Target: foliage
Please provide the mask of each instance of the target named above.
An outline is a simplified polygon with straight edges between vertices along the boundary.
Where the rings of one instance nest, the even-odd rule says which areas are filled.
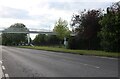
[[[54,28],[53,31],[56,32],[57,36],[61,41],[62,39],[63,41],[64,37],[68,37],[70,34],[69,28],[67,26],[68,24],[66,20],[62,20],[60,17],[59,19],[56,23]]]
[[[46,41],[46,35],[44,34],[40,34],[36,35],[35,39],[33,41],[34,44],[37,45],[45,45]]]
[[[82,11],[80,14],[76,15],[77,14],[73,15],[71,22],[72,20],[71,25],[74,29],[72,30],[77,34],[76,37],[76,41],[80,43],[78,43],[78,48],[91,49],[98,49],[99,47],[99,38],[97,36],[97,32],[100,31],[100,26],[99,21],[102,15],[102,13],[100,9],[98,10],[91,10],[85,11],[87,10]]]
[[[60,40],[59,39],[56,35],[48,35],[47,38],[47,45],[58,45]]]
[[[3,32],[2,35],[2,44],[5,45],[16,45],[21,44],[27,42],[27,33],[5,33]],[[17,32],[19,31],[20,32],[22,31],[23,32],[29,31],[28,30],[24,24],[20,23],[14,23],[16,24],[12,25],[8,28],[4,30],[6,32],[14,32],[12,31]]]
[[[2,43],[2,37],[0,33],[0,46]]]
[[[60,41],[57,37],[56,35],[47,35],[43,34],[40,34],[36,35],[36,36],[34,40],[33,39],[33,44],[38,45],[55,45],[59,44],[59,40]]]
[[[99,36],[101,39],[101,46],[102,46],[104,50],[109,51],[116,51],[116,52],[120,51],[119,46],[120,48],[120,41],[119,43],[120,39],[120,2],[116,2],[118,3],[115,3],[111,6],[107,8],[107,12],[102,19],[101,21],[100,19],[100,24],[102,25],[101,32],[100,30]]]
[[[77,37],[73,36],[70,36],[68,40],[68,48],[71,49],[78,49],[79,48],[78,45],[82,43],[78,42]]]

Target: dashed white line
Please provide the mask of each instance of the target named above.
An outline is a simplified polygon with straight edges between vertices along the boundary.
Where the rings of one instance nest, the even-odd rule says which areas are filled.
[[[82,65],[89,66],[96,68],[100,68],[100,67],[88,64],[84,64]],[[81,62],[81,64],[82,64],[82,63]]]
[[[116,58],[112,58],[106,57],[102,57],[100,58],[112,59],[118,59]]]
[[[88,64],[83,64],[86,66]]]
[[[80,63],[82,62],[78,63],[81,64],[85,66],[89,66],[95,68],[101,68],[98,66],[85,63]],[[70,58],[66,58],[61,60],[66,60],[67,59],[68,60]]]
[[[97,67],[95,68],[99,68],[101,67]]]
[[[112,59],[117,60],[117,58],[107,57],[106,57],[94,56],[96,57],[108,59]]]

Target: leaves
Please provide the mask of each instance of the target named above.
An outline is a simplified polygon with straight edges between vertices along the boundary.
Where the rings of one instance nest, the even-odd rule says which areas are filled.
[[[63,37],[68,37],[70,34],[69,28],[67,26],[68,24],[66,20],[62,20],[60,17],[59,20],[55,23],[55,27],[54,27],[53,31],[57,33],[58,38],[62,40],[65,38]]]
[[[75,15],[77,14],[73,15],[71,22],[72,21],[71,23],[72,27],[76,28],[74,29],[73,29],[76,34],[77,34],[76,38],[79,43],[78,42],[79,46],[76,47],[82,48],[85,47],[87,49],[95,49],[99,48],[99,38],[97,36],[98,31],[100,31],[100,27],[101,27],[99,23],[99,21],[101,18],[102,14],[101,10],[96,10],[92,9],[94,10],[87,10],[89,11],[85,10],[81,12],[77,15]]]
[[[119,47],[120,45],[119,40],[120,42],[120,3],[119,5],[120,2],[116,2],[118,3],[115,3],[111,6],[107,8],[107,14],[104,15],[102,19],[99,23],[100,23],[102,27],[100,32],[99,35],[100,39],[101,37],[101,46],[102,46],[104,50],[109,51],[118,51],[116,52],[120,51]]]
[[[5,45],[16,45],[21,44],[27,42],[27,33],[3,33],[2,36],[3,41],[1,42]],[[7,32],[24,32],[28,31],[28,30],[24,24],[20,23],[14,23],[16,24],[12,25],[8,28],[3,31]]]

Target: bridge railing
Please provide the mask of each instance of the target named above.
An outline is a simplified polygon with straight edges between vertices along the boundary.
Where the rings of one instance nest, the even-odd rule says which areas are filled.
[[[31,27],[28,31],[28,29],[20,28],[16,28],[2,29],[0,27],[0,32],[3,33],[27,33],[25,34],[31,33],[35,33],[40,34],[38,33],[43,34],[48,34],[55,35],[57,34],[52,31],[44,29],[31,29]]]

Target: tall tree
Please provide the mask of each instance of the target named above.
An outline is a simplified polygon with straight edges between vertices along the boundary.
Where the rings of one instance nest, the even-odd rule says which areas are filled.
[[[55,24],[53,31],[57,34],[57,36],[61,41],[62,39],[63,41],[64,37],[68,37],[70,35],[70,31],[68,27],[67,26],[68,24],[66,20],[62,20],[60,17],[59,19]]]
[[[120,45],[120,1],[115,3],[114,4],[107,8],[107,12],[104,16],[100,22],[100,23],[102,26],[101,30],[99,34],[99,35],[101,39],[101,46],[102,46],[104,50],[109,51],[116,51],[116,52],[120,51],[120,47],[119,49]]]
[[[27,33],[17,33],[19,32],[27,32],[28,30],[24,24],[20,23],[16,23],[12,25],[8,28],[7,29],[6,28],[2,34],[2,44],[5,45],[16,45],[27,42]],[[13,32],[14,32],[14,33],[10,33]],[[15,33],[15,32],[16,32],[16,33]]]
[[[74,27],[73,31],[77,34],[77,38],[79,41],[82,40],[85,42],[81,42],[85,44],[81,44],[79,45],[85,45],[85,48],[90,49],[97,49],[99,46],[99,40],[97,36],[97,32],[100,31],[100,26],[99,21],[102,15],[102,13],[100,9],[98,10],[93,10],[95,9],[91,10],[85,11],[87,10],[85,10],[80,13],[77,15],[73,15],[72,19],[71,26]],[[81,47],[83,46],[79,46]]]
[[[0,46],[2,43],[2,37],[0,33]]]

